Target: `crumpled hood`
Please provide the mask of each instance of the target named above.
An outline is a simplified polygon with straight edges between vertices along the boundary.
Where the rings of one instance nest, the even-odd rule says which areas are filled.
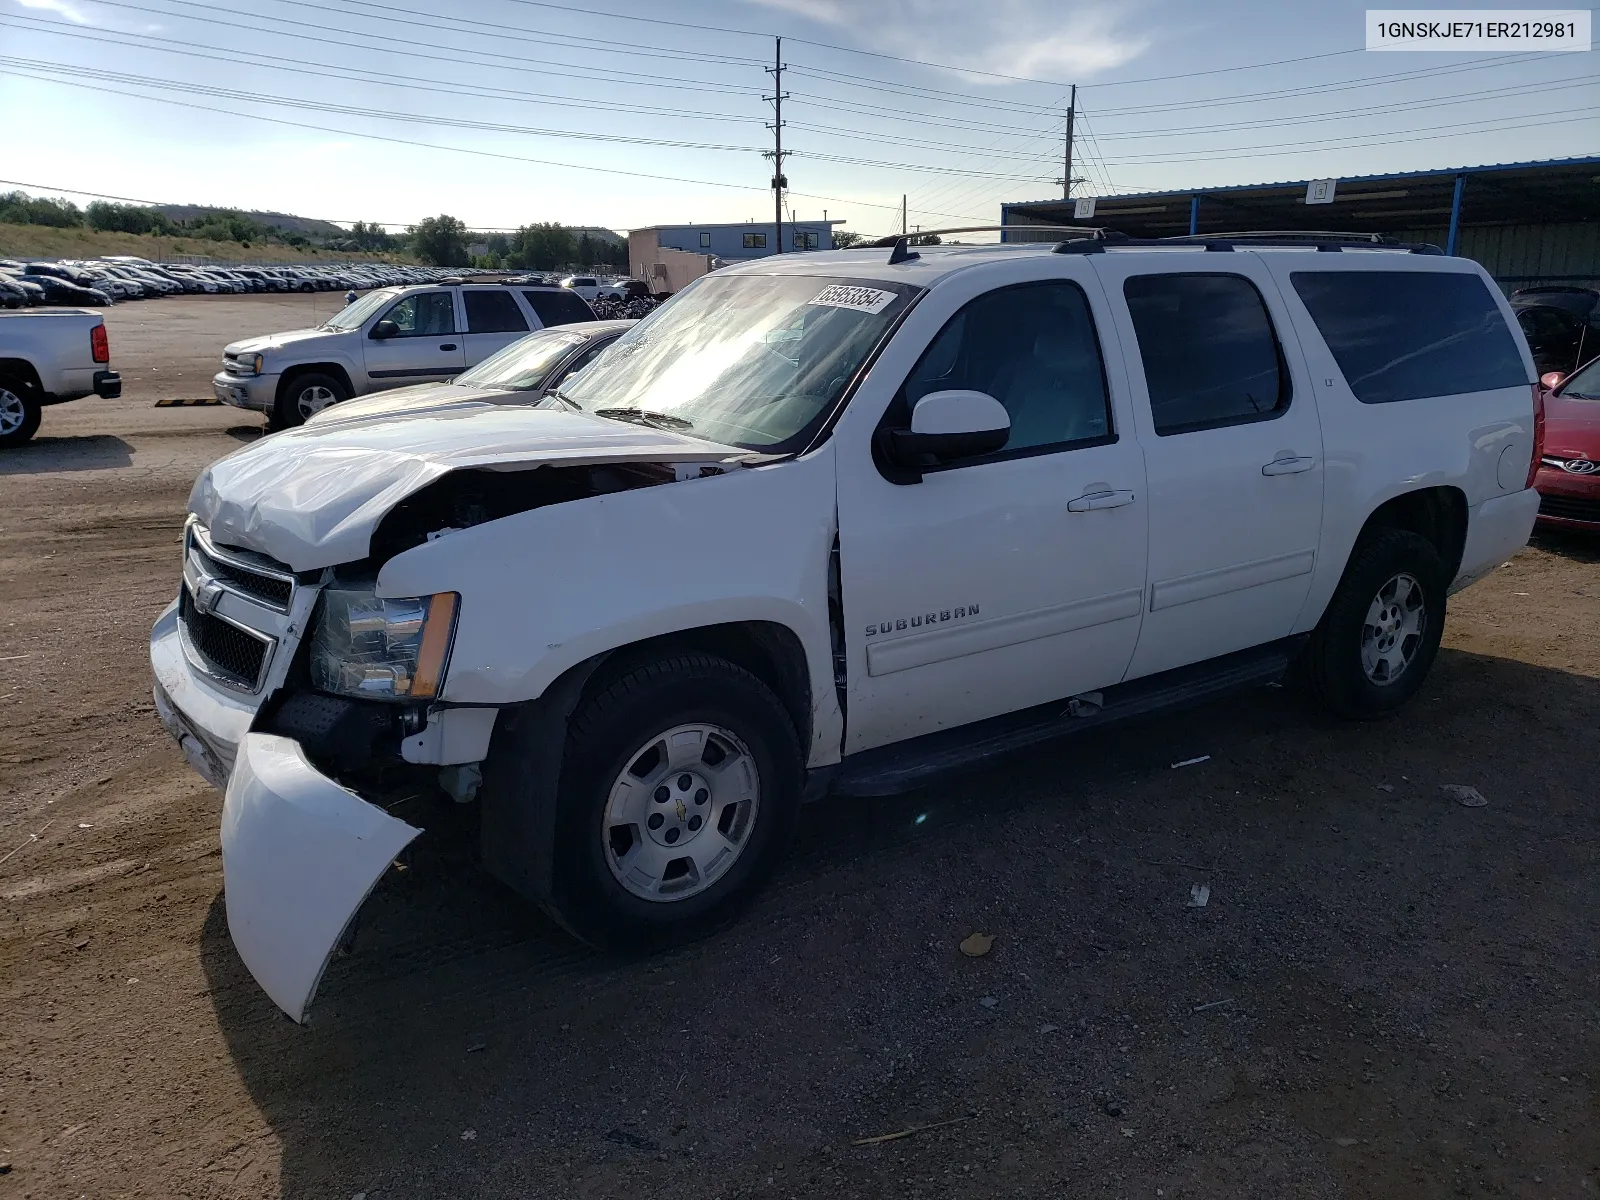
[[[319,338],[334,338],[343,336],[330,330],[316,328],[308,328],[252,337],[229,343],[224,349],[224,356],[235,356],[248,353],[264,352],[280,348],[293,343]]]
[[[366,558],[372,534],[385,514],[403,498],[451,471],[468,468],[519,470],[545,465],[657,462],[708,463],[736,460],[744,454],[738,449],[666,431],[558,409],[493,404],[380,413],[342,421],[316,422],[269,436],[213,463],[196,479],[188,506],[220,544],[259,551],[299,572]]]
[[[379,392],[329,406],[312,417],[308,423],[319,428],[382,417],[413,416],[440,411],[481,407],[497,404],[518,404],[530,406],[541,400],[542,392],[476,388],[446,383],[430,383]]]

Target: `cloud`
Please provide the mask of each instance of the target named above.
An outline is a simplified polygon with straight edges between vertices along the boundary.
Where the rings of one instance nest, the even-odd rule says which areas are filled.
[[[1136,16],[1131,5],[1103,6],[1094,3],[1070,7],[1051,0],[989,0],[978,6],[967,0],[875,0],[870,5],[854,0],[744,0],[748,4],[788,13],[855,36],[848,40],[855,47],[943,63],[970,70],[973,82],[1002,83],[980,72],[1078,82],[1128,63],[1149,48],[1149,38],[1123,29]]]
[[[92,24],[87,15],[79,8],[66,0],[16,0],[24,8],[53,12],[71,22],[82,25]]]

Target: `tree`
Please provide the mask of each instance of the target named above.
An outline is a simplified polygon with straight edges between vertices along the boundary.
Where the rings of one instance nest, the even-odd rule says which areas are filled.
[[[936,245],[941,244],[941,239],[939,235],[930,233],[928,234],[916,234],[909,237],[908,242],[909,245]]]
[[[412,250],[422,262],[436,266],[466,266],[470,261],[467,245],[467,229],[462,221],[448,214],[425,219],[408,230]]]
[[[838,249],[850,248],[862,244],[866,239],[862,234],[836,228],[832,233],[833,248]]]

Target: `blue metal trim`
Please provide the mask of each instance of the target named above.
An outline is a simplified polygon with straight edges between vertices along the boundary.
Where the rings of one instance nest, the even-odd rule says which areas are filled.
[[[1200,197],[1197,193],[1191,196],[1189,231],[1189,236],[1196,236],[1198,232],[1198,220],[1200,201]]]
[[[1452,256],[1456,256],[1464,190],[1467,177],[1466,173],[1458,173],[1455,178],[1445,254]]]

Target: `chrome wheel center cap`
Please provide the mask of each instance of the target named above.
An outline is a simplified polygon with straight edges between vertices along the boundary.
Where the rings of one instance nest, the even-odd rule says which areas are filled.
[[[710,810],[710,783],[696,771],[682,771],[664,778],[655,788],[652,797],[652,811],[645,823],[648,836],[660,846],[681,847],[696,837],[705,826]]]

